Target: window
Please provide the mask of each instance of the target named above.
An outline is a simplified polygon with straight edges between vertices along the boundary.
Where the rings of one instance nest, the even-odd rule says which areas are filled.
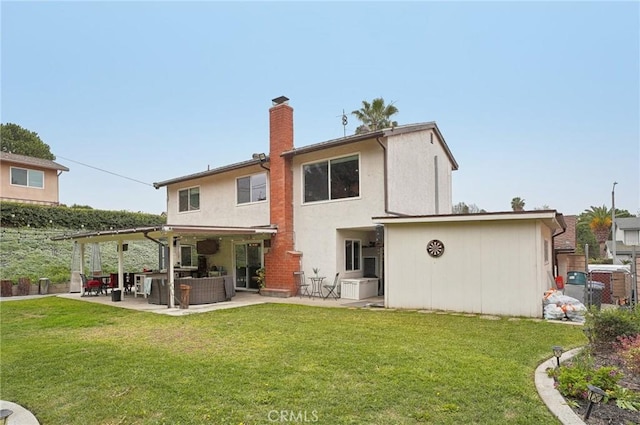
[[[266,173],[263,173],[237,179],[237,203],[240,204],[262,201],[267,200],[267,180]]]
[[[548,263],[549,261],[549,241],[545,239],[544,242],[544,259],[545,263]]]
[[[345,240],[345,267],[346,271],[355,271],[360,270],[361,242],[359,240]]]
[[[191,211],[195,210],[199,210],[199,187],[192,188],[186,189],[179,191],[179,212]]]
[[[24,186],[38,188],[44,188],[44,172],[42,171],[17,168],[11,167],[11,184],[14,185]]]
[[[193,247],[191,246],[186,245],[184,246],[180,246],[181,257],[181,261],[180,265],[183,267],[189,267],[193,266],[193,260],[192,262],[193,254]]]
[[[355,197],[359,197],[359,159],[357,155],[350,156],[306,165],[303,166],[304,180],[304,202],[311,202]]]

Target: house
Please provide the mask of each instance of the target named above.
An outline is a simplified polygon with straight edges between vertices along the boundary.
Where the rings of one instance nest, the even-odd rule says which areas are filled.
[[[616,258],[618,262],[626,262],[631,261],[635,247],[636,256],[640,255],[640,217],[626,217],[624,218],[616,218],[615,223]],[[606,241],[605,248],[607,258],[613,258],[612,247],[612,241]]]
[[[385,287],[385,307],[406,308],[531,317],[542,317],[542,294],[554,285],[553,264],[553,235],[566,228],[562,215],[553,210],[535,211],[501,212],[470,214],[399,217],[376,217],[375,220],[384,225],[386,279],[391,283]]]
[[[555,261],[555,276],[561,277],[563,283],[567,283],[567,273],[570,271],[586,271],[586,260],[584,254],[577,254],[577,225],[578,217],[575,215],[565,215],[563,217],[566,225],[566,229],[557,231],[553,239],[554,243]]]
[[[314,269],[331,281],[337,272],[343,278],[383,277],[381,227],[371,217],[440,214],[450,214],[452,206],[452,173],[458,165],[435,122],[404,125],[298,147],[294,145],[293,110],[285,96],[274,99],[269,111],[270,121],[269,153],[257,153],[246,161],[154,183],[155,188],[166,188],[167,206],[167,223],[184,228],[203,226],[218,228],[219,233],[206,238],[217,247],[203,255],[197,247],[205,242],[200,238],[183,235],[175,240],[176,254],[170,261],[183,268],[185,263],[216,272],[221,270],[233,274],[237,289],[258,289],[254,273],[263,266],[266,270],[266,288],[263,293],[278,296],[289,296],[295,293],[294,271],[302,270],[310,277]],[[254,229],[253,234],[241,233],[240,229]]]
[[[6,201],[47,205],[59,205],[59,177],[62,171],[69,171],[68,168],[53,161],[5,152],[0,152],[0,201]]]

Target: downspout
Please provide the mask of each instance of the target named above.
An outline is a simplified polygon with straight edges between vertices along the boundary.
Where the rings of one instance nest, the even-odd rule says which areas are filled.
[[[557,253],[554,247],[555,247],[555,239],[556,237],[561,235],[567,231],[566,228],[563,228],[562,231],[556,234],[552,235],[552,239],[551,244],[552,242],[552,248],[554,252],[553,257],[553,268],[555,275],[554,277],[557,277],[558,270],[557,268],[558,262],[557,257]]]
[[[387,173],[388,169],[387,162],[387,149],[385,145],[381,141],[379,135],[376,140],[383,150],[383,179],[384,201],[384,209],[385,213],[397,216],[410,216],[407,214],[390,211],[388,207],[388,184]]]

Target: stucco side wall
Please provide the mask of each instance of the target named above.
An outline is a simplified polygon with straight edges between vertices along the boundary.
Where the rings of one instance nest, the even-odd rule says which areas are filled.
[[[59,201],[59,190],[57,170],[37,168],[39,167],[12,164],[3,160],[0,170],[0,198],[5,200],[26,203],[57,204]],[[44,188],[38,188],[14,185],[11,185],[10,170],[13,165],[18,168],[42,171],[44,172]]]
[[[342,246],[343,240],[337,240],[337,230],[349,228],[361,228],[365,231],[372,231],[375,227],[371,217],[384,214],[383,150],[374,139],[355,145],[350,145],[294,157],[293,199],[294,211],[295,249],[303,253],[302,266],[307,276],[312,275],[312,267],[320,268],[320,274],[332,279],[337,271],[343,275],[344,265]],[[360,158],[360,197],[303,204],[303,183],[302,168],[303,164],[359,153]]]
[[[431,131],[401,134],[389,137],[388,144],[388,172],[389,210],[409,215],[449,214],[452,210],[452,167],[447,155],[435,132]]]
[[[167,223],[185,225],[224,226],[253,226],[270,224],[269,219],[269,200],[245,204],[237,204],[236,187],[236,179],[254,174],[266,172],[262,167],[256,166],[245,169],[207,177],[171,185],[167,189],[168,200],[167,205]],[[200,186],[200,210],[183,212],[178,212],[178,190]]]
[[[386,306],[393,308],[410,308],[444,310],[475,313],[538,317],[542,316],[541,300],[547,280],[544,276],[551,267],[551,263],[545,264],[543,254],[544,226],[534,221],[487,221],[483,222],[385,224],[385,282]],[[432,258],[426,251],[427,242],[437,238],[445,244],[445,252],[440,258]]]

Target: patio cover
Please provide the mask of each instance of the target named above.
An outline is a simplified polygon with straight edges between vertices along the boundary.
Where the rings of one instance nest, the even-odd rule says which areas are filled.
[[[168,247],[169,251],[169,258],[173,258],[174,243],[167,243],[175,237],[183,237],[188,236],[198,238],[203,238],[226,235],[277,234],[277,229],[274,225],[245,227],[219,226],[168,225],[122,229],[115,229],[68,234],[52,237],[53,241],[73,240],[83,246],[84,244],[116,241],[118,245],[118,275],[119,289],[123,291],[123,251],[122,246],[125,241],[150,240]],[[175,305],[173,289],[174,279],[174,270],[173,261],[169,261],[167,271],[169,282],[170,295],[168,307],[172,309]]]

